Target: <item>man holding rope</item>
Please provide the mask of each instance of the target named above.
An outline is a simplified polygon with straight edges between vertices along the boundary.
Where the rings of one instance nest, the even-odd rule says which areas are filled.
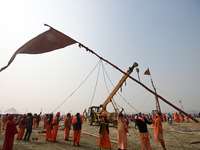
[[[138,117],[135,121],[136,125],[137,125],[140,133],[139,132],[141,143],[141,150],[151,150],[150,142],[149,137],[147,126],[148,123],[149,125],[153,123],[153,122],[147,120],[143,115],[143,118],[141,112],[140,114],[139,112]]]

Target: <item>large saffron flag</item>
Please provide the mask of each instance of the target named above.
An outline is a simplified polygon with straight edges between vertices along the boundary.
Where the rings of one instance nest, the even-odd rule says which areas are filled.
[[[5,67],[1,68],[0,72],[7,68],[12,62],[15,59],[16,55],[21,53],[28,54],[39,54],[52,51],[58,49],[68,46],[72,44],[77,43],[77,41],[76,41],[62,33],[58,31],[51,27],[50,28],[48,31],[44,32],[32,39],[26,43],[15,52],[11,58],[8,63]]]
[[[150,72],[149,67],[144,73],[144,75],[150,75]]]

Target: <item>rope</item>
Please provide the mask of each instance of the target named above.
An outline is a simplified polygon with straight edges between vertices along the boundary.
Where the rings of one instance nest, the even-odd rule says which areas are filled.
[[[106,73],[104,66],[103,67],[103,62],[100,64],[102,64],[102,68],[103,72],[102,70],[103,73],[104,81],[108,94],[110,95],[110,94],[107,84],[105,76],[105,71]],[[116,110],[119,111],[119,108],[118,108],[116,103],[114,99],[113,97],[112,100],[114,102],[113,106],[115,110],[115,106],[116,108]],[[107,76],[108,76],[108,75],[107,74]],[[114,88],[114,85],[113,86]]]
[[[90,105],[91,106],[93,101],[96,90],[98,82],[100,69],[100,64],[101,60],[99,61],[99,65],[98,72],[96,82],[93,94]]]
[[[68,96],[66,100],[64,100],[60,105],[59,104],[53,112],[52,110],[52,114],[54,112],[61,106],[74,94],[83,84],[89,77],[93,72],[96,68],[100,62],[100,60],[94,68],[89,74],[77,88]]]

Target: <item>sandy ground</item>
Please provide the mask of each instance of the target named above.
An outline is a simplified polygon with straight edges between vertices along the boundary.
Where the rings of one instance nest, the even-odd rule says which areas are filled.
[[[20,140],[22,141],[14,140],[14,150],[61,150],[65,149],[70,150],[95,150],[99,149],[98,146],[98,136],[99,126],[91,126],[84,122],[83,126],[81,139],[79,147],[74,147],[72,140],[72,129],[70,132],[70,141],[65,141],[64,138],[63,122],[60,122],[59,130],[58,135],[57,142],[53,143],[45,141],[45,133],[37,133],[42,130],[43,123],[41,120],[40,126],[34,129],[31,136],[31,141],[26,141]],[[170,125],[166,122],[163,123],[164,133],[164,138],[166,145],[167,150],[191,150],[200,149],[200,144],[189,144],[195,141],[200,141],[200,124],[198,124],[193,122],[189,123],[183,122],[185,123],[174,123]],[[135,129],[134,123],[130,123],[129,130],[130,136],[128,136],[128,150],[140,150],[140,142],[138,129]],[[152,125],[149,125],[148,128],[150,137],[150,141],[152,150],[158,150],[162,149],[161,146],[154,138]],[[113,127],[110,127],[110,136],[112,149],[118,149],[117,142],[117,129]],[[0,150],[3,146],[4,138],[4,129],[0,136]],[[38,140],[32,140],[34,138],[38,138]],[[89,135],[89,133],[93,135]]]

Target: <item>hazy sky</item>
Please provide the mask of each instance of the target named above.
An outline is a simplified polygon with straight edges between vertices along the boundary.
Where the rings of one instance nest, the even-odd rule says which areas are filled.
[[[44,23],[48,24],[93,50],[98,54],[125,71],[136,61],[139,65],[141,82],[152,89],[150,77],[143,75],[144,71],[149,67],[155,85],[157,89],[158,94],[180,108],[179,100],[182,100],[183,107],[186,112],[194,110],[200,111],[200,96],[199,92],[200,88],[200,59],[200,0],[171,0],[167,1],[151,0],[128,0],[124,1],[114,0],[107,1],[105,0],[97,1],[81,0],[77,1],[61,0],[57,1],[49,0],[21,0],[17,1],[3,0],[0,3],[0,34],[0,68],[6,65],[15,51],[25,43],[39,34],[49,29]],[[77,88],[85,79],[98,63],[99,59],[95,56],[78,47],[78,43],[65,48],[47,53],[35,55],[19,54],[8,68],[0,73],[0,110],[3,111],[9,108],[13,107],[22,113],[31,111],[38,114],[42,108],[44,113],[51,112],[61,103],[66,99],[68,100],[57,110],[62,113],[73,112],[71,113],[81,112],[90,106],[91,100],[93,105],[99,105],[103,103],[108,96],[103,75],[102,66],[100,68],[98,82],[94,96],[93,95],[97,79],[98,71],[98,66],[82,86],[68,99],[67,99]],[[139,85],[130,79],[127,79],[126,85],[123,86],[121,94],[133,107],[142,112],[149,112],[155,108],[155,100],[154,96]],[[106,71],[115,86],[123,76],[118,70],[103,62]],[[117,94],[114,98],[118,104],[128,112],[136,112]],[[172,111],[176,111],[161,100],[161,108],[163,112]],[[106,82],[111,92],[113,88],[112,85],[106,77]],[[135,69],[131,75],[137,79],[137,75]],[[109,106],[110,111],[113,111],[113,107]]]

